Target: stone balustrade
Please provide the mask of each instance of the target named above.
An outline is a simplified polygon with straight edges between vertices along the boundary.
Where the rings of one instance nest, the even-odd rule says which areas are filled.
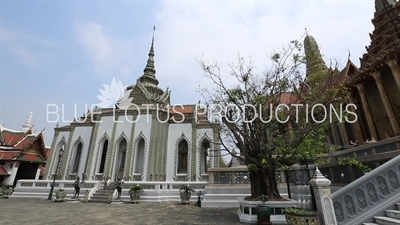
[[[190,185],[196,192],[201,191],[202,198],[206,192],[205,189],[209,182],[184,182],[186,181],[179,182],[173,181],[169,182],[159,181],[161,182],[131,181],[125,181],[123,186],[122,195],[122,199],[129,202],[129,191],[132,186],[139,185],[143,187],[144,193],[143,191],[142,201],[154,202],[167,201],[180,201],[179,192],[179,188],[183,185]],[[49,192],[53,181],[51,180],[19,180],[11,197],[18,197],[41,198],[43,199],[47,198]],[[104,181],[85,181],[85,183],[81,188],[81,193],[83,197],[88,190],[88,200],[92,197],[95,191],[101,189],[104,184]],[[56,180],[55,183],[54,190],[61,188],[67,190],[67,196],[72,196],[74,189],[74,180]],[[197,200],[197,193],[192,193],[192,199],[193,201]],[[116,197],[116,193],[114,190],[114,198]]]
[[[139,185],[144,189],[142,190],[155,190],[159,191],[178,190],[183,185],[188,185],[194,189],[197,190],[204,190],[205,188],[208,184],[208,182],[183,182],[185,181],[179,182],[166,182],[160,181],[162,182],[158,182],[148,181],[150,182],[142,181],[125,181],[123,187],[123,189],[130,189],[132,186]]]
[[[13,193],[11,197],[22,197],[37,198],[41,198],[46,199],[49,193],[53,180],[18,180]],[[54,184],[54,192],[58,189],[65,189],[67,193],[67,196],[72,196],[74,191],[74,180],[56,180]],[[86,191],[89,191],[88,196],[89,200],[96,190],[100,189],[100,181],[86,181],[81,187],[81,194],[84,195]]]
[[[337,221],[339,225],[344,224],[360,224],[366,222],[373,222],[371,216],[383,211],[387,207],[396,203],[397,203],[400,198],[400,154],[389,161],[341,189],[335,192],[332,196],[334,209]]]
[[[323,163],[320,163],[319,168],[322,174],[324,174],[332,183],[337,184],[346,184],[350,183],[360,177],[365,173],[358,168],[353,166],[343,165],[339,165],[339,158],[353,158],[367,166],[372,169],[374,169],[393,158],[400,154],[400,136],[391,138],[373,143],[364,144],[357,147],[353,147],[342,151],[334,152],[331,154],[326,154],[321,156]]]

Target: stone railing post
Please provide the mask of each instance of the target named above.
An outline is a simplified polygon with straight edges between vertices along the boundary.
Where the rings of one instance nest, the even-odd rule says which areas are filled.
[[[335,215],[332,198],[331,193],[330,184],[331,186],[331,181],[324,177],[317,166],[313,177],[310,182],[313,188],[314,192],[315,198],[317,205],[319,219],[321,220],[321,224],[328,225],[337,225],[337,221]]]

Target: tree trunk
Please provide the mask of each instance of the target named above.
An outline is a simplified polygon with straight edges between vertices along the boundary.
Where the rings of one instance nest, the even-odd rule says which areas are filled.
[[[275,168],[272,166],[267,169],[261,167],[256,171],[250,171],[251,196],[252,199],[255,199],[262,195],[265,195],[269,197],[269,200],[278,200],[283,199],[279,194],[277,182],[275,174]]]

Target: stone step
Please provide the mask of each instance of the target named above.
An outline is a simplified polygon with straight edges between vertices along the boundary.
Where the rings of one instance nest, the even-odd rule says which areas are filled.
[[[96,190],[96,192],[101,193],[109,193],[114,191],[112,190]]]
[[[374,216],[375,222],[381,225],[400,225],[400,220],[392,218],[380,216]]]
[[[400,220],[400,211],[398,210],[385,210],[385,212],[386,216],[392,218]]]
[[[113,190],[118,186],[107,186],[106,188],[105,186],[103,190]]]
[[[108,196],[111,194],[107,193],[98,193],[96,192],[92,195],[95,196],[102,196],[100,197],[104,196]]]
[[[90,200],[95,199],[107,199],[108,200],[109,199],[107,195],[107,197],[105,196],[94,196],[90,198]]]
[[[87,202],[92,203],[110,203],[108,199],[91,199]]]
[[[100,190],[102,191],[97,191],[94,193],[108,194],[112,191],[104,190]]]
[[[378,225],[380,224],[374,223],[364,223],[361,225]]]
[[[90,200],[95,199],[108,199],[108,196],[92,196],[90,199]]]

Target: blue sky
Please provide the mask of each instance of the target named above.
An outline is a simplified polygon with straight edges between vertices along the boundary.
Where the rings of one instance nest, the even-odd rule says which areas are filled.
[[[368,33],[373,31],[372,19],[374,11],[374,1],[153,1],[149,2],[141,1],[0,1],[1,17],[0,35],[1,39],[0,92],[0,124],[11,129],[20,130],[30,110],[33,110],[33,119],[34,129],[38,132],[45,128],[45,137],[46,145],[50,145],[56,123],[47,122],[47,105],[65,106],[64,115],[65,120],[73,120],[75,105],[79,116],[85,111],[85,105],[95,104],[99,102],[98,96],[104,84],[110,85],[113,78],[125,85],[135,84],[137,78],[142,75],[146,62],[152,35],[152,27],[156,24],[155,41],[155,65],[161,88],[171,87],[173,104],[197,103],[201,97],[195,90],[200,85],[207,85],[208,81],[202,77],[202,71],[194,59],[202,55],[207,59],[224,63],[234,61],[238,52],[245,56],[251,56],[259,72],[264,69],[272,52],[291,40],[301,37],[305,28],[315,37],[326,60],[337,59],[343,64],[347,59],[349,49],[353,63],[359,66],[359,59],[370,42]],[[60,125],[67,124],[60,121]]]

